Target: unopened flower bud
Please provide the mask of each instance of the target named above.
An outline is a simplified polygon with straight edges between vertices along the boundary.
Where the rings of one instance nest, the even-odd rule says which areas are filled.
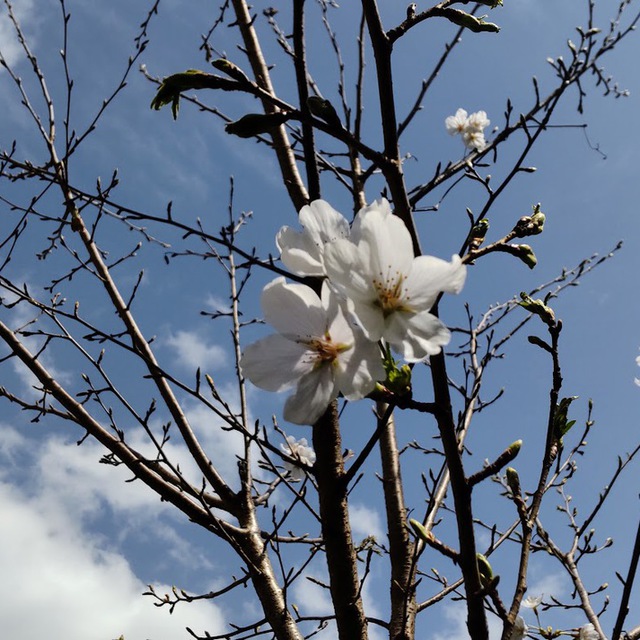
[[[514,496],[521,496],[521,487],[518,472],[513,468],[509,466],[506,470],[506,481],[509,488]]]
[[[522,244],[518,245],[512,245],[516,250],[515,254],[519,258],[532,270],[537,264],[537,258],[534,252],[530,246],[526,244]]]

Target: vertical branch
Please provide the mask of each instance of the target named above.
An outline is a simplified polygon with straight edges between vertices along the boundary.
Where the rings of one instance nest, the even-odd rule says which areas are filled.
[[[357,142],[361,140],[362,115],[364,110],[363,99],[365,56],[364,44],[365,38],[365,18],[363,13],[360,22],[358,36],[358,71],[356,83],[356,103],[353,130],[353,135]],[[364,184],[359,156],[357,151],[353,146],[349,146],[349,152],[353,185],[352,190],[354,205],[354,210],[357,211],[366,205],[366,198],[364,192]]]
[[[416,565],[413,560],[414,544],[406,525],[406,510],[398,449],[395,432],[395,423],[393,414],[387,415],[387,405],[379,403],[377,409],[379,418],[377,427],[381,429],[380,444],[384,494],[389,538],[391,566],[391,615],[389,627],[389,639],[394,640],[413,640],[415,633],[415,621],[417,610],[414,585]]]
[[[549,412],[546,441],[541,470],[537,488],[533,496],[527,519],[522,522],[522,541],[520,549],[520,558],[515,591],[507,622],[504,627],[502,638],[506,640],[510,637],[511,631],[519,611],[521,603],[527,588],[527,577],[528,563],[531,551],[531,546],[534,523],[538,515],[546,488],[546,484],[549,472],[558,453],[558,442],[554,427],[554,419],[559,395],[562,385],[562,378],[558,352],[558,342],[563,323],[559,321],[554,325],[548,327],[551,339],[553,368],[552,379],[552,387],[550,393]]]
[[[629,612],[629,602],[634,580],[636,576],[640,559],[640,522],[639,522],[628,573],[624,585],[623,592],[618,613],[612,635],[612,640],[617,640],[621,637],[624,621]]]
[[[354,549],[349,519],[347,493],[348,488],[345,478],[337,405],[334,401],[313,428],[313,445],[316,455],[315,473],[318,487],[319,505],[323,538],[329,574],[331,596],[335,612],[339,640],[366,640],[368,636],[367,627],[360,591],[360,585],[357,568],[357,557]]]
[[[362,0],[363,7],[374,54],[375,60],[384,144],[384,155],[388,161],[381,168],[389,187],[394,206],[394,213],[402,219],[411,234],[415,255],[421,255],[419,240],[413,219],[404,180],[398,142],[398,129],[393,86],[393,79],[391,59],[392,45],[384,30],[379,13],[376,0]]]
[[[310,114],[307,102],[309,95],[308,88],[305,45],[304,0],[293,0],[293,32],[294,62],[297,86],[301,112],[303,116],[302,121],[302,141],[309,194],[309,199],[314,200],[320,198],[321,193],[318,169],[316,159],[313,127],[310,121]]]
[[[236,21],[242,37],[246,54],[251,65],[257,83],[262,89],[275,96],[267,65],[264,58],[248,7],[245,0],[233,0],[233,5],[236,16]],[[299,210],[309,202],[309,196],[299,174],[295,158],[283,124],[271,133],[274,148],[280,167],[284,184],[295,208]],[[266,113],[274,113],[278,109],[270,101],[263,99],[262,104]]]
[[[242,504],[238,518],[241,525],[245,530],[245,535],[237,536],[237,545],[243,552],[253,585],[266,618],[273,631],[274,637],[278,640],[303,640],[303,636],[300,632],[295,621],[288,610],[285,598],[274,573],[272,564],[267,553],[266,544],[262,537],[260,528],[258,524],[253,503],[249,501]]]
[[[444,352],[430,357],[435,402],[438,408],[436,417],[450,476],[450,480],[454,501],[460,548],[459,563],[463,576],[467,602],[467,627],[472,640],[488,640],[488,630],[481,585],[476,558],[476,548],[471,497],[471,488],[466,480],[453,417]]]

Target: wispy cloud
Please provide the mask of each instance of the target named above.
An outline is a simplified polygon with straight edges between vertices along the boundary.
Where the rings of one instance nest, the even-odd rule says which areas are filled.
[[[359,503],[351,503],[349,506],[350,519],[354,536],[356,538],[364,538],[369,536],[373,536],[381,543],[386,543],[386,536],[379,513],[374,509]]]
[[[177,363],[183,368],[193,371],[198,367],[204,372],[218,370],[228,364],[228,359],[225,350],[218,345],[210,343],[195,331],[180,330],[170,334],[163,343],[174,351]]]
[[[2,6],[0,10],[0,51],[7,63],[11,66],[15,64],[20,58],[24,57],[24,52],[16,36],[15,30],[9,19],[6,7]],[[13,13],[22,29],[27,31],[36,17],[33,0],[16,0],[12,1]]]

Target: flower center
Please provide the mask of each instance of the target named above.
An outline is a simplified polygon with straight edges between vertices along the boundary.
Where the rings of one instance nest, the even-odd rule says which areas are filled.
[[[303,342],[309,349],[310,353],[309,355],[315,369],[326,364],[332,364],[336,362],[341,353],[351,348],[351,345],[336,343],[332,341],[330,334],[326,332],[323,338],[312,338]]]
[[[385,276],[382,272],[373,279],[373,285],[376,291],[378,298],[375,302],[376,306],[380,307],[385,318],[397,311],[412,311],[411,307],[407,304],[410,297],[404,285],[405,275],[397,271],[394,274]]]

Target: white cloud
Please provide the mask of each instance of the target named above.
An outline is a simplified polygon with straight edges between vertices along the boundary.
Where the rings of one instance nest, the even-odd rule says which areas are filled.
[[[302,577],[296,581],[294,589],[294,596],[292,602],[298,606],[302,615],[327,615],[331,613],[333,609],[330,596],[328,590],[309,580],[305,577]]]
[[[209,293],[205,299],[205,306],[212,312],[229,313],[231,308],[230,304],[228,299]]]
[[[386,544],[386,536],[379,513],[375,510],[363,504],[355,503],[350,503],[349,508],[350,520],[354,537],[356,540],[365,538],[373,535],[380,544]]]
[[[24,52],[16,37],[14,28],[10,21],[5,7],[3,6],[0,12],[0,51],[7,62],[10,66],[15,64],[20,58],[24,57]],[[33,0],[13,0],[12,4],[14,15],[24,31],[28,29],[34,17],[33,4]],[[30,38],[30,46],[33,46],[33,38]],[[0,74],[2,70],[0,67]]]
[[[215,344],[210,344],[196,332],[191,331],[180,330],[171,334],[164,340],[164,344],[174,350],[178,364],[191,371],[195,371],[199,366],[203,373],[219,369],[227,365],[228,359],[225,350],[221,347]]]
[[[163,508],[151,491],[145,491],[151,498],[143,497],[134,483],[123,490],[120,470],[98,464],[95,456],[88,454],[86,445],[79,447],[53,439],[40,446],[5,425],[0,431],[0,453],[5,474],[0,485],[0,511],[2,515],[2,544],[0,548],[0,561],[5,579],[0,582],[0,600],[3,604],[2,626],[5,637],[32,640],[44,637],[61,638],[68,640],[108,640],[124,635],[126,639],[177,640],[189,637],[184,627],[218,634],[226,627],[220,608],[209,602],[178,606],[170,616],[168,610],[155,607],[151,598],[141,596],[147,587],[134,573],[126,558],[115,549],[114,540],[91,534],[84,526],[88,515],[104,508],[105,501],[119,510],[114,518],[119,522],[124,510],[126,514],[147,512],[149,518],[154,518]],[[25,457],[34,457],[29,461],[30,481],[21,487],[6,480],[15,478]],[[156,592],[163,593],[171,591],[168,585],[156,585]]]
[[[468,640],[469,634],[466,624],[467,612],[464,603],[449,603],[440,608],[438,612],[442,619],[441,624],[448,625],[445,631],[436,633],[432,636],[432,640]],[[496,616],[488,615],[489,638],[495,638],[500,637],[502,630],[502,624]]]
[[[550,596],[562,599],[564,595],[571,591],[571,584],[569,578],[565,573],[557,571],[549,571],[548,566],[545,566],[541,563],[532,563],[529,573],[527,595],[534,596],[538,596],[544,594],[544,600],[549,600]]]
[[[69,640],[106,640],[124,634],[125,638],[149,638],[155,640],[171,640],[188,637],[184,626],[218,632],[225,626],[218,608],[209,603],[178,607],[172,615],[155,607],[150,599],[140,596],[146,586],[134,574],[125,558],[117,553],[101,549],[63,509],[46,508],[38,498],[28,500],[14,487],[3,483],[0,487],[0,510],[3,514],[3,543],[0,547],[0,561],[5,579],[0,582],[0,598],[3,603],[3,632],[7,637],[28,640],[47,637]],[[156,590],[161,593],[170,589],[159,585]]]

